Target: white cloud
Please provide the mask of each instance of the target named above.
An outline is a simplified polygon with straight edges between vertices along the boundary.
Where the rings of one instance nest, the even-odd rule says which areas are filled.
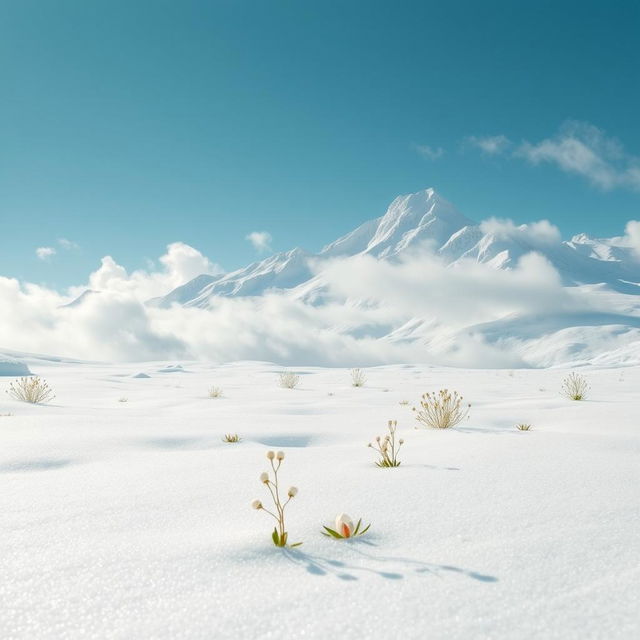
[[[627,224],[625,230],[625,235],[622,240],[625,245],[633,248],[636,253],[640,256],[640,221],[631,220]]]
[[[533,246],[556,244],[561,242],[561,235],[560,231],[557,227],[546,220],[539,221],[527,224],[517,225],[511,220],[505,220],[494,218],[490,218],[480,224],[481,231],[486,234],[490,233],[501,239],[520,239]]]
[[[272,251],[271,245],[272,237],[270,233],[265,231],[255,231],[248,234],[245,239],[249,241],[257,251],[264,252],[268,252]]]
[[[68,238],[60,237],[62,238],[58,238],[57,242],[63,249],[67,250],[78,249],[79,245],[76,243],[67,239]]]
[[[438,159],[444,155],[444,150],[440,147],[435,148],[428,145],[414,145],[414,149],[423,157],[433,161]]]
[[[222,273],[222,269],[211,261],[196,249],[182,242],[176,242],[167,246],[167,252],[158,259],[162,266],[159,270],[153,270],[154,264],[150,263],[147,270],[136,270],[130,274],[110,256],[102,257],[101,266],[89,276],[89,281],[86,286],[74,287],[71,291],[72,295],[78,295],[87,288],[94,290],[129,294],[141,301],[165,294],[201,274],[215,275]]]
[[[506,136],[501,134],[502,135],[488,136],[470,136],[465,139],[465,144],[479,148],[485,155],[498,155],[503,153],[510,147],[512,143]]]
[[[51,247],[38,247],[35,252],[37,257],[41,260],[46,260],[56,254],[55,248]]]
[[[556,135],[536,143],[524,142],[516,150],[515,155],[524,158],[535,165],[546,163],[554,165],[566,172],[583,176],[594,185],[605,190],[622,187],[640,189],[640,158],[627,154],[621,144],[613,138],[607,137],[602,130],[588,123],[569,121],[562,126]]]

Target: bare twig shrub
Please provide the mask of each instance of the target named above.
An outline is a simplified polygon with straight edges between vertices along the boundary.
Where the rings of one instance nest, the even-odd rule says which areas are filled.
[[[352,386],[357,387],[363,387],[366,381],[366,376],[362,370],[358,368],[351,369]]]
[[[516,429],[520,430],[521,431],[530,431],[532,426],[531,424],[525,423],[520,423],[516,425]]]
[[[33,377],[22,377],[11,383],[7,393],[13,398],[17,400],[36,404],[46,402],[56,397],[46,381],[36,376]]]
[[[269,514],[277,521],[277,526],[273,528],[272,539],[275,545],[282,548],[286,546],[295,547],[303,543],[300,542],[289,545],[287,544],[288,536],[285,526],[285,520],[284,515],[287,504],[297,495],[298,491],[297,487],[290,487],[287,492],[287,499],[281,498],[280,494],[278,472],[284,458],[284,454],[281,450],[276,453],[273,451],[267,451],[267,457],[271,466],[273,474],[273,480],[270,479],[269,473],[265,472],[260,475],[260,481],[265,485],[269,492],[274,503],[275,513],[264,507],[263,503],[259,500],[252,501],[252,507],[257,510],[262,510]]]
[[[443,389],[436,393],[427,393],[423,394],[420,404],[420,409],[414,407],[413,410],[416,414],[416,419],[421,423],[429,427],[444,429],[452,427],[460,423],[468,416],[471,404],[463,404],[463,397],[459,395],[455,390],[452,394],[447,389]]]
[[[379,455],[379,459],[374,463],[379,467],[385,468],[398,467],[401,463],[397,457],[401,447],[404,443],[404,440],[400,438],[396,444],[396,437],[397,421],[388,420],[388,434],[383,437],[377,436],[374,443],[370,443],[367,445],[377,451]]]
[[[578,401],[585,400],[588,389],[590,388],[584,376],[575,372],[568,375],[563,381],[561,391],[561,395],[572,400]]]
[[[407,406],[409,405],[409,401],[407,400],[401,400],[400,402],[399,400],[399,405],[402,406]]]
[[[237,443],[241,441],[241,440],[240,436],[236,433],[233,434],[229,433],[230,434],[225,434],[222,440],[227,443]]]
[[[223,396],[223,390],[219,387],[213,386],[209,388],[208,394],[209,398],[219,398]]]
[[[300,379],[299,375],[289,371],[284,371],[279,374],[279,386],[283,388],[294,389],[299,383]]]

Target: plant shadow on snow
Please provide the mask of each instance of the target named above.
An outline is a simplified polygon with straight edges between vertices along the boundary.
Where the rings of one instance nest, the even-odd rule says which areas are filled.
[[[141,442],[143,446],[160,449],[169,450],[199,450],[213,448],[219,442],[210,438],[194,437],[162,437],[160,438],[155,438],[143,439]]]
[[[283,447],[301,448],[308,447],[313,442],[314,438],[311,436],[292,434],[284,434],[271,437],[264,437],[256,438],[255,441],[260,444],[270,447],[276,448]]]
[[[391,571],[371,566],[372,567],[351,565],[339,560],[305,552],[298,549],[284,549],[284,556],[293,563],[304,566],[308,573],[319,576],[332,575],[343,581],[355,581],[359,579],[356,573],[375,574],[385,579],[400,580],[411,575],[423,575],[428,574],[443,579],[446,573],[456,573],[481,582],[490,583],[499,581],[497,577],[449,565],[440,565],[403,557],[383,556],[377,556],[363,551],[357,547],[363,546],[376,547],[373,543],[361,540],[352,540],[347,543],[365,559],[374,563],[395,565]]]
[[[74,460],[68,459],[52,459],[40,458],[42,459],[21,460],[0,464],[0,473],[27,472],[52,470],[66,467],[74,463]]]
[[[424,468],[433,470],[444,471],[459,471],[462,469],[459,467],[447,467],[428,464],[410,464],[412,463],[407,464],[403,463],[402,466],[404,468]]]
[[[480,433],[504,435],[509,435],[513,433],[513,425],[502,427],[492,427],[470,426],[462,426],[459,425],[453,428],[453,430],[463,433],[467,433],[474,434]]]

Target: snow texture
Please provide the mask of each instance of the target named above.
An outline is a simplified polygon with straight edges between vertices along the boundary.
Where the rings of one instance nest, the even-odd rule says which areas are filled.
[[[208,638],[224,639],[361,638],[544,640],[627,639],[640,637],[639,496],[639,368],[584,367],[581,371],[592,386],[588,400],[574,403],[558,395],[566,370],[465,370],[403,365],[368,368],[366,386],[353,389],[347,369],[296,368],[302,383],[293,390],[278,387],[279,366],[254,361],[222,365],[176,361],[129,365],[86,364],[40,359],[37,369],[57,394],[53,403],[35,407],[0,396],[0,514],[0,637],[13,639],[58,638]],[[305,542],[298,550],[277,550],[270,541],[271,522],[266,514],[250,509],[252,499],[268,500],[257,476],[267,468],[266,450],[284,450],[283,482],[300,488],[286,512],[291,538]],[[411,408],[424,391],[458,389],[472,405],[469,421],[451,430],[416,430]],[[376,469],[368,442],[385,432],[387,419],[398,419],[398,434],[406,440],[398,469]],[[337,541],[324,538],[319,531],[343,511],[372,525],[361,540]],[[143,381],[133,375],[149,367],[166,372]],[[209,400],[206,390],[213,384],[224,388],[224,398]],[[230,431],[244,438],[236,445],[220,441]],[[516,431],[516,422],[531,422],[531,432]]]

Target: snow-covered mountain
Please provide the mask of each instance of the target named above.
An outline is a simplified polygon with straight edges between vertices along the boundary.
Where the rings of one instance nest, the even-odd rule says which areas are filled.
[[[308,262],[312,255],[298,248],[289,251],[276,254],[262,261],[250,264],[246,267],[227,274],[214,276],[203,274],[175,289],[163,297],[150,300],[149,304],[165,308],[175,304],[186,306],[206,307],[215,296],[253,296],[260,295],[271,289],[285,290],[290,289],[311,278],[312,273]]]
[[[618,239],[594,239],[582,233],[567,241],[530,233],[526,225],[508,230],[493,230],[468,219],[431,188],[415,193],[396,197],[383,216],[370,220],[325,247],[315,255],[298,248],[277,254],[239,270],[220,276],[201,275],[164,296],[150,301],[154,306],[167,307],[173,305],[207,307],[216,296],[259,296],[271,290],[288,291],[295,297],[311,301],[322,300],[322,275],[314,275],[309,265],[311,257],[321,266],[323,260],[361,254],[392,261],[421,252],[435,252],[447,265],[454,266],[469,260],[487,264],[498,269],[512,269],[521,257],[532,252],[542,254],[557,270],[566,286],[604,283],[615,290],[627,293],[640,293],[640,266],[631,249],[620,244]]]

